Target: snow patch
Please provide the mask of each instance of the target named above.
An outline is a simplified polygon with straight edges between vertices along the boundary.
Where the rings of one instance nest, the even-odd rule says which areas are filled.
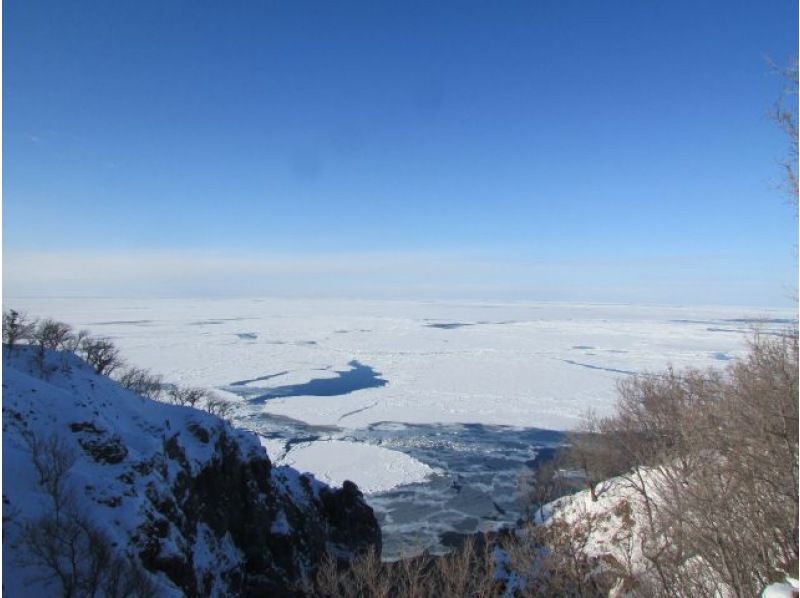
[[[800,593],[800,585],[797,579],[787,578],[785,582],[773,583],[766,587],[762,593],[762,598],[797,598]]]

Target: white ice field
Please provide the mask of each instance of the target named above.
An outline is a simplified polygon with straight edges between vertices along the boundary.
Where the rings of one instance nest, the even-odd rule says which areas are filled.
[[[656,371],[668,366],[720,366],[743,352],[754,319],[768,329],[795,321],[791,309],[684,307],[535,303],[485,303],[272,299],[58,299],[6,298],[4,307],[25,311],[32,316],[52,317],[114,340],[130,364],[151,369],[173,383],[210,387],[238,402],[237,420],[243,425],[260,433],[273,461],[311,472],[324,481],[336,484],[350,478],[362,488],[380,515],[387,537],[386,552],[399,551],[404,540],[433,546],[445,542],[447,532],[469,532],[512,521],[516,515],[513,493],[516,478],[542,447],[555,445],[559,437],[539,430],[563,431],[575,426],[587,408],[606,413],[614,401],[616,380],[633,372]]]

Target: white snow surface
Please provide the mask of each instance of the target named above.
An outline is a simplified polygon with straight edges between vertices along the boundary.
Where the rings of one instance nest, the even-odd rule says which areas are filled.
[[[797,598],[800,593],[800,584],[797,579],[791,578],[787,578],[786,582],[779,582],[771,584],[765,588],[762,594],[762,598]]]
[[[129,363],[162,374],[167,382],[213,388],[238,402],[241,421],[265,413],[344,430],[363,428],[383,422],[502,425],[563,430],[574,427],[589,407],[601,414],[608,412],[616,396],[615,383],[629,372],[664,369],[665,365],[702,367],[720,365],[745,351],[749,318],[794,319],[790,310],[725,307],[671,307],[593,304],[434,302],[282,299],[133,299],[5,298],[5,306],[39,317],[52,317],[113,340]],[[368,494],[429,477],[431,468],[401,453],[376,446],[357,446],[334,435],[321,438],[325,444],[295,445],[287,454],[282,440],[268,440],[268,453],[276,463],[291,463],[333,483],[350,478]],[[286,396],[250,403],[240,395],[244,390],[253,396],[315,380],[331,378],[351,369],[354,360],[373,369],[388,384],[333,396]]]
[[[130,363],[157,371],[170,382],[223,388],[235,381],[273,376],[244,386],[267,389],[336,376],[334,372],[348,370],[353,359],[373,368],[389,384],[336,396],[295,396],[270,399],[260,409],[313,424],[357,428],[384,421],[415,423],[472,423],[534,427],[561,430],[573,427],[587,407],[605,413],[615,398],[615,382],[627,371],[660,370],[670,363],[677,367],[720,365],[744,351],[748,328],[747,318],[796,318],[791,310],[738,307],[669,307],[591,304],[415,302],[337,300],[259,299],[60,299],[6,298],[5,305],[37,316],[52,317],[112,338]],[[463,324],[453,329],[435,328],[430,324]]]

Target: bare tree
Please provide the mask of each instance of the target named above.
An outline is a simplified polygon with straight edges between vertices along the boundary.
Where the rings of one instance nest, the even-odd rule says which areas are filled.
[[[591,410],[585,413],[580,424],[577,428],[566,435],[567,445],[560,457],[566,465],[576,467],[583,471],[585,484],[591,495],[593,502],[598,500],[598,485],[609,478],[620,474],[628,470],[635,462],[633,458],[613,443],[609,442],[606,427],[608,422],[600,418]]]
[[[638,541],[650,578],[652,593],[679,596],[713,596],[722,593],[740,597],[758,595],[767,583],[797,569],[798,553],[798,343],[796,329],[777,335],[754,335],[747,358],[732,362],[726,372],[690,370],[629,378],[622,383],[614,415],[597,421],[597,442],[626,463],[634,464],[618,478],[636,492],[643,514]]]
[[[125,388],[141,396],[154,400],[159,399],[163,391],[163,380],[161,376],[153,373],[146,369],[140,368],[132,367],[127,369],[119,376],[117,381]]]
[[[208,394],[205,389],[198,387],[189,387],[173,386],[168,388],[166,395],[167,401],[177,405],[195,407],[202,400],[206,399]]]
[[[544,506],[567,493],[569,486],[563,468],[569,462],[558,454],[555,458],[536,464],[533,472],[525,472],[518,481],[520,490],[518,500],[521,506],[525,510],[528,521],[534,521],[542,518]],[[590,485],[592,491],[594,491],[594,485]]]
[[[84,358],[94,369],[97,374],[104,375],[109,375],[123,364],[119,351],[113,343],[107,339],[99,339],[85,338],[81,345],[80,350]]]
[[[785,190],[789,196],[791,204],[797,209],[798,203],[798,119],[797,105],[798,83],[798,64],[796,60],[791,66],[782,68],[772,63],[772,68],[784,78],[785,84],[781,98],[775,103],[771,115],[773,119],[787,135],[789,139],[789,149],[788,156],[783,162],[786,179]]]
[[[378,553],[373,550],[354,559],[350,563],[328,556],[318,568],[313,588],[303,588],[306,595],[333,597],[374,598],[426,598],[430,596],[453,598],[467,596],[479,598],[486,598],[501,595],[502,585],[495,576],[496,569],[495,544],[485,540],[477,541],[470,537],[460,546],[447,555],[435,556],[425,553],[392,563],[381,562]]]
[[[207,412],[222,419],[229,419],[233,410],[233,403],[220,397],[214,393],[209,393],[204,407]]]
[[[57,518],[70,500],[69,492],[66,486],[66,476],[78,457],[70,446],[58,435],[43,436],[23,428],[21,435],[31,455],[31,459],[38,476],[38,483],[51,499],[54,513]]]
[[[77,354],[81,348],[82,344],[90,335],[89,331],[85,329],[80,329],[77,333],[73,333],[63,344],[63,348],[66,350]]]
[[[562,596],[579,597],[608,595],[609,581],[597,573],[603,569],[587,552],[586,547],[601,524],[596,517],[583,511],[569,522],[557,519],[545,525],[528,524],[516,530],[515,534],[506,537],[501,544],[507,571],[517,587],[514,595],[529,596]]]
[[[17,539],[13,558],[21,566],[30,570],[30,581],[56,582],[65,597],[104,596],[108,598],[139,597],[143,598],[157,595],[158,589],[136,561],[123,557],[118,553],[110,539],[85,516],[81,514],[67,485],[67,476],[77,457],[66,442],[56,435],[45,437],[25,429],[23,437],[31,452],[33,464],[39,476],[39,484],[50,503],[49,509],[38,517],[18,522]]]
[[[36,343],[37,349],[34,360],[43,375],[48,374],[45,363],[46,351],[51,350],[60,350],[72,338],[71,327],[67,324],[50,319],[46,319],[38,323],[33,333],[32,340]]]
[[[392,566],[397,569],[394,573],[392,578],[398,595],[409,598],[426,598],[431,594],[430,589],[435,573],[431,564],[431,558],[418,548],[415,555],[406,555],[398,562]]]
[[[493,552],[493,547],[486,538],[481,537],[477,539],[469,535],[465,540],[461,547],[442,557],[436,559],[431,580],[431,588],[432,595],[453,598],[464,596],[485,597],[497,595],[498,589],[494,574],[496,565]]]
[[[382,565],[379,553],[373,548],[352,562],[349,580],[349,590],[353,596],[369,596],[373,598],[389,598],[393,586],[388,569]]]
[[[2,335],[3,333],[3,342],[10,347],[13,347],[20,341],[29,339],[35,327],[35,322],[31,322],[25,314],[12,309],[4,311],[3,316]]]
[[[65,345],[72,337],[72,328],[68,324],[54,320],[48,318],[40,322],[36,328],[34,335],[34,339],[42,352],[46,350],[59,350],[65,347]]]

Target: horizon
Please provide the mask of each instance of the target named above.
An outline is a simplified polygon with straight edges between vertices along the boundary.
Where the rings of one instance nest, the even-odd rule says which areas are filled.
[[[665,306],[718,306],[773,309],[797,308],[795,292],[786,285],[775,284],[767,300],[759,283],[750,283],[750,292],[743,292],[745,285],[738,283],[735,292],[729,287],[717,286],[715,294],[704,288],[697,294],[696,284],[709,278],[708,264],[725,262],[712,256],[663,257],[653,260],[530,262],[504,262],[494,258],[476,260],[453,254],[438,256],[438,261],[420,254],[366,254],[368,265],[352,263],[352,254],[344,257],[326,254],[265,259],[237,256],[195,254],[181,255],[169,254],[142,260],[141,252],[124,255],[85,255],[77,261],[72,254],[52,254],[14,262],[3,257],[3,302],[19,298],[44,299],[52,298],[209,299],[230,299],[263,298],[309,300],[413,301],[587,304],[617,304]],[[647,291],[629,279],[626,285],[609,286],[609,273],[629,274],[633,270],[651,286]],[[468,283],[467,270],[473,278],[482,274],[496,281],[493,287]],[[673,277],[665,279],[651,269],[655,263],[673,269]],[[566,279],[561,269],[566,263],[568,277],[583,272],[572,284],[557,286]],[[539,276],[534,286],[524,286],[519,273]],[[425,286],[420,271],[439,280],[441,284]],[[104,268],[115,269],[98,280],[95,273]],[[17,276],[28,278],[22,284],[8,285]],[[273,288],[275,279],[289,282],[282,288]],[[504,270],[506,287],[496,284]],[[452,281],[445,291],[441,282],[446,278]],[[590,282],[589,292],[575,292],[576,285],[585,290]],[[225,284],[230,280],[239,281],[233,289]],[[414,285],[403,279],[418,277]]]
[[[302,3],[198,7],[192,3],[87,3],[78,7],[44,0],[4,6],[3,297],[277,297],[796,307],[797,271],[797,219],[778,189],[789,141],[768,115],[786,85],[764,57],[784,66],[797,58],[797,4],[669,3],[568,6],[558,3],[395,5]]]
[[[71,295],[53,296],[18,295],[2,297],[6,309],[13,309],[28,318],[50,317],[66,307],[85,302],[95,309],[158,310],[176,303],[195,307],[220,306],[226,309],[241,303],[253,303],[268,307],[282,304],[290,308],[302,309],[318,305],[334,314],[341,308],[359,304],[376,307],[391,305],[424,308],[446,308],[455,310],[451,319],[458,320],[458,310],[485,309],[509,310],[524,309],[572,309],[577,314],[584,310],[629,309],[632,316],[640,317],[639,310],[702,314],[709,312],[726,313],[752,325],[771,324],[786,321],[798,322],[798,309],[796,305],[777,305],[632,302],[614,301],[592,301],[460,298],[393,298],[338,295],[321,296],[285,295],[200,296],[196,295]]]

